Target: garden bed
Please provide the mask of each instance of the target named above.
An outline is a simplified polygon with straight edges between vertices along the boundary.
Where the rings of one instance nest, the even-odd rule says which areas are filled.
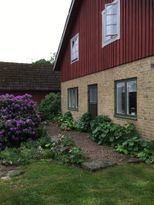
[[[80,132],[74,131],[64,131],[60,130],[60,129],[56,123],[50,123],[47,130],[50,136],[54,136],[58,138],[60,135],[64,135],[73,138],[75,142],[77,147],[80,147],[85,154],[87,158],[89,161],[94,160],[109,160],[114,161],[119,164],[120,163],[128,162],[131,158],[129,155],[126,155],[115,152],[112,147],[105,146],[96,144],[96,143],[89,138],[89,134],[87,133]]]

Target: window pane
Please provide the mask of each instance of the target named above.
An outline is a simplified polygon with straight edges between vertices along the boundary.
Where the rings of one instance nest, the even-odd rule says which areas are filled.
[[[126,98],[125,84],[124,82],[121,82],[117,83],[116,89],[117,95],[116,94],[117,98],[116,100],[117,102],[117,106],[116,110],[118,114],[125,114],[125,96]]]
[[[137,85],[136,80],[131,81],[127,82],[127,113],[128,115],[132,115],[132,116],[137,114]]]
[[[117,22],[117,15],[106,15],[106,25],[110,25],[115,24],[116,26]]]
[[[107,14],[117,14],[118,7],[118,3],[114,4],[108,5],[107,4],[106,9]]]
[[[117,35],[118,33],[118,15],[117,17],[118,11],[118,7],[116,3],[116,5],[112,4],[114,5],[107,6],[105,14],[106,15],[105,20],[105,24],[106,26],[105,31],[105,35],[108,36]]]
[[[72,105],[72,100],[71,102],[72,96],[71,98],[72,94],[72,89],[69,89],[68,92],[69,98],[68,96],[69,100],[69,106],[71,109]]]
[[[78,59],[79,55],[79,38],[78,33],[76,36],[71,39],[71,61],[74,61]]]
[[[111,24],[112,25],[107,25],[106,28],[106,36],[112,36],[117,35],[118,31],[117,28],[118,30],[117,25]]]
[[[97,86],[90,86],[89,93],[89,100],[90,104],[96,104],[97,102]]]
[[[72,108],[76,108],[76,89],[72,89]]]
[[[72,88],[68,90],[68,104],[69,108],[77,108],[78,106],[78,92],[77,88]]]

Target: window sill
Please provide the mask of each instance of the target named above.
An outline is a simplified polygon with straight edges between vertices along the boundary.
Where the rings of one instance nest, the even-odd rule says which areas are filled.
[[[78,113],[78,108],[68,108],[69,111],[77,111]]]
[[[133,116],[123,115],[115,114],[114,116],[115,118],[119,118],[131,120],[137,121],[137,116]]]
[[[79,58],[72,60],[71,63],[72,64],[80,60],[79,59]]]
[[[113,38],[107,41],[104,41],[102,44],[102,46],[103,48],[108,45],[111,44],[116,41],[120,39],[120,35],[118,35]]]

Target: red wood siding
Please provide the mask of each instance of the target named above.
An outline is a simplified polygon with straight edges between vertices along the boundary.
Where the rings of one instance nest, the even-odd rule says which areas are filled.
[[[83,0],[82,4],[77,17],[74,22],[72,29],[67,37],[67,42],[65,51],[62,56],[61,61],[60,68],[62,72],[62,81],[66,81],[103,70],[117,66],[123,64],[134,61],[138,59],[143,58],[154,55],[154,0],[120,0],[121,8],[121,27],[120,40],[114,42],[102,48],[102,17],[101,13],[106,3],[112,2],[112,0]],[[79,33],[79,61],[75,63],[71,64],[70,61],[70,39],[77,33]]]

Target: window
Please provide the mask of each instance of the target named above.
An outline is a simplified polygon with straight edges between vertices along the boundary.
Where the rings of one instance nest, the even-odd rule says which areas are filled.
[[[78,108],[78,88],[77,87],[75,88],[69,88],[68,91],[68,109],[77,110]]]
[[[105,5],[105,9],[102,12],[102,45],[103,47],[111,43],[116,40],[120,39],[120,0],[116,0],[111,3]]]
[[[115,105],[115,114],[118,115],[132,117],[136,117],[137,113],[137,80],[135,79],[126,79],[128,80],[116,81],[115,84],[115,97],[116,101]]]
[[[79,34],[75,35],[71,40],[71,63],[75,62],[79,60]]]

